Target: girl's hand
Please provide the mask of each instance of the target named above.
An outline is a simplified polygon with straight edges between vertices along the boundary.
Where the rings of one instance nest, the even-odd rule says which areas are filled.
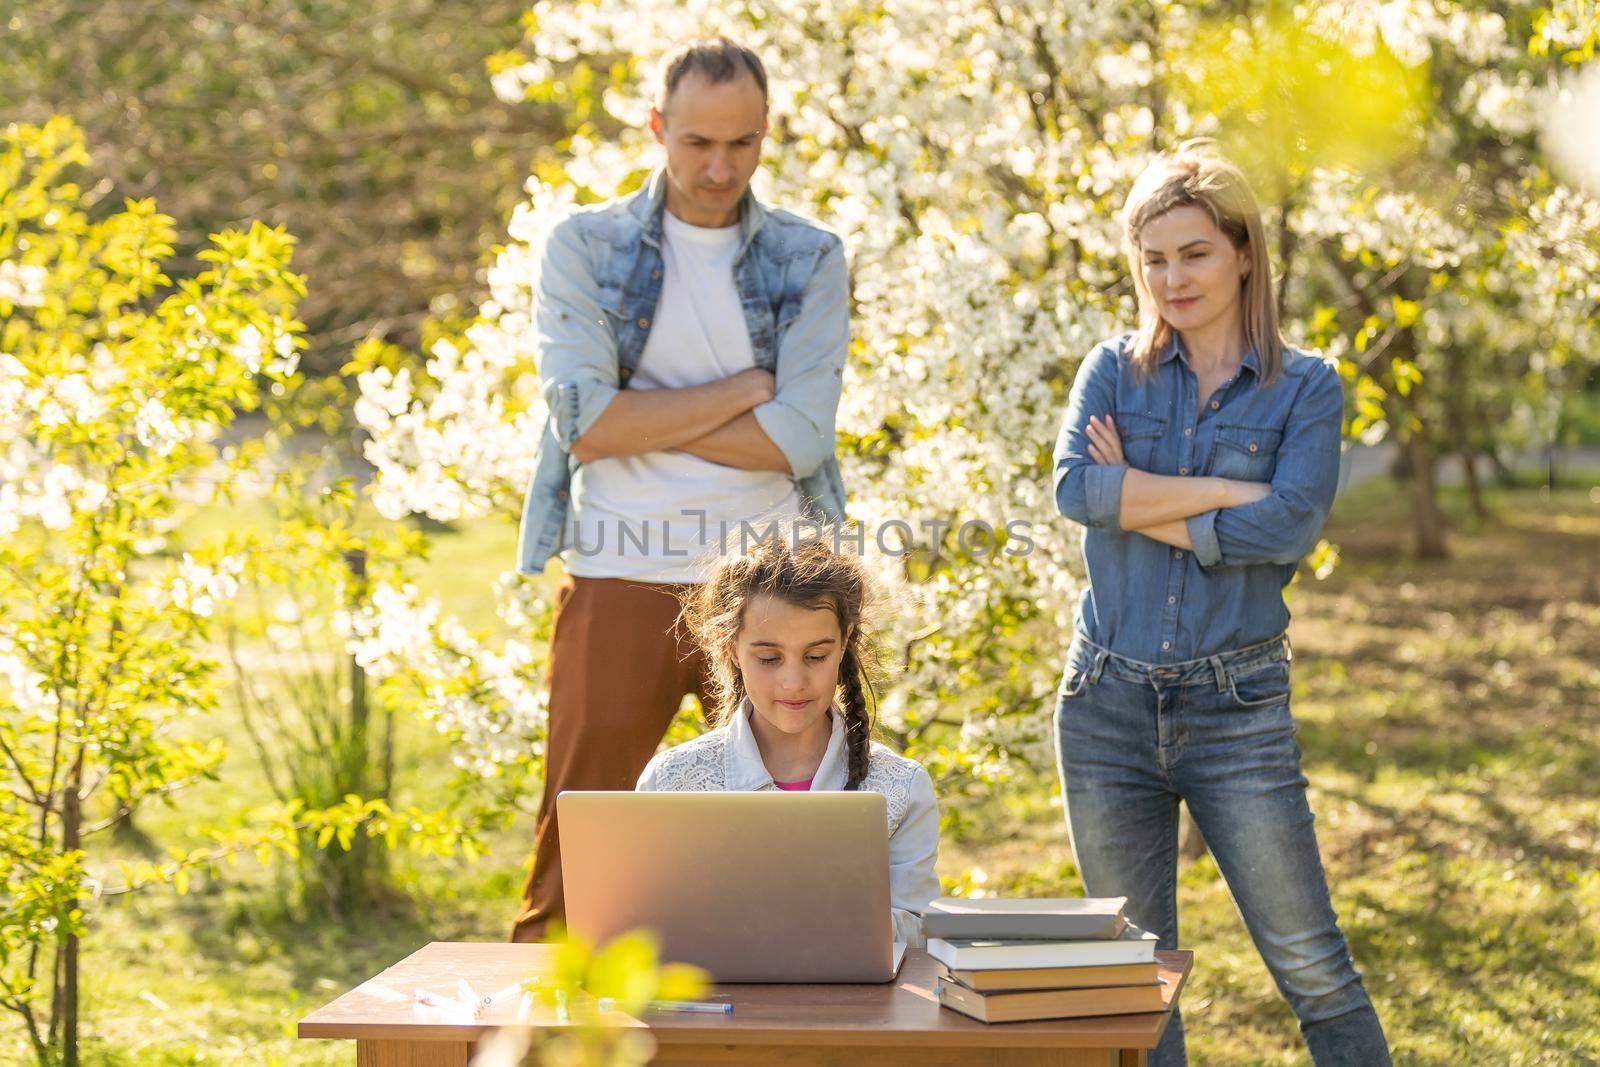
[[[1104,417],[1091,416],[1087,429],[1089,440],[1088,450],[1091,457],[1098,465],[1127,465],[1119,433],[1112,417],[1108,415]]]

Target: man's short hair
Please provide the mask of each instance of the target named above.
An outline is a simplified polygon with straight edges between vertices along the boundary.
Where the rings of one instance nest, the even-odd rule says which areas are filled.
[[[746,73],[753,77],[765,98],[768,92],[768,78],[762,62],[755,52],[723,35],[693,40],[680,46],[667,55],[663,61],[657,109],[664,113],[670,96],[684,77],[691,73],[697,74],[712,84],[727,83]]]

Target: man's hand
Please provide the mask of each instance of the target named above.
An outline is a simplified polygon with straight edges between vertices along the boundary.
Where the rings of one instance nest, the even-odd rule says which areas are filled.
[[[676,449],[709,433],[776,397],[774,374],[756,367],[697,386],[669,389],[620,389],[589,428],[574,445],[571,453],[583,464],[600,459]]]
[[[767,435],[753,414],[753,409],[773,399],[777,393],[774,374],[759,368],[752,368],[730,375],[726,382],[749,391],[745,399],[749,401],[750,410],[692,440],[680,444],[674,451],[690,454],[717,464],[745,470],[791,472],[788,460]]]
[[[743,470],[793,473],[788,459],[765,432],[752,412],[747,412],[694,440],[681,444],[675,451],[691,455],[720,465]]]
[[[752,408],[773,400],[776,395],[776,383],[774,373],[758,367],[752,367],[729,376],[729,381],[737,383],[747,389],[748,408]]]

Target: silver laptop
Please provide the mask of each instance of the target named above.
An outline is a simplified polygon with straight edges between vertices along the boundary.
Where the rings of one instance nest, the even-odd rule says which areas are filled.
[[[871,792],[567,792],[558,795],[557,806],[568,929],[595,944],[642,925],[660,936],[664,961],[698,964],[720,982],[876,982],[894,979],[906,947],[893,941],[889,891],[886,807],[883,795]]]

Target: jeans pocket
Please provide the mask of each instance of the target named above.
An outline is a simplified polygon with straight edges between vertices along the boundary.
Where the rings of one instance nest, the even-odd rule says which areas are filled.
[[[1235,705],[1241,708],[1262,708],[1287,703],[1290,695],[1289,666],[1285,660],[1275,660],[1247,668],[1243,673],[1230,670],[1228,682],[1231,696]]]

